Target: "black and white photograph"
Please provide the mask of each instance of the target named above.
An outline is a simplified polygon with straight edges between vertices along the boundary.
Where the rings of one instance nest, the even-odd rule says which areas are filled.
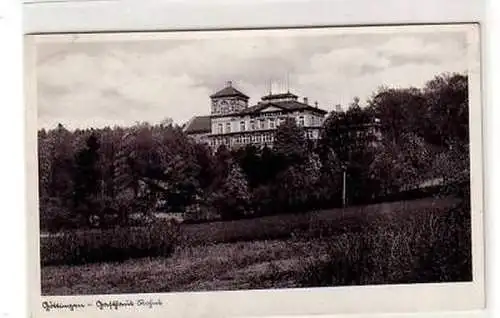
[[[382,31],[374,27],[168,32],[117,34],[75,34],[38,36],[34,60],[36,133],[37,210],[28,212],[36,218],[41,296],[58,296],[185,293],[198,292],[333,288],[361,286],[472,283],[476,278],[474,247],[479,225],[474,227],[473,183],[482,177],[471,175],[471,125],[479,124],[472,119],[471,84],[471,54],[480,44],[469,37],[479,32],[475,25],[385,27]],[[478,73],[479,59],[472,62]]]

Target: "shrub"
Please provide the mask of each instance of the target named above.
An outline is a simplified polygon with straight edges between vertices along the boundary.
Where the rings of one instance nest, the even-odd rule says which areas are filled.
[[[67,232],[63,232],[56,235],[41,237],[40,245],[41,261],[42,265],[47,265],[66,264],[71,265],[98,262],[122,261],[134,258],[168,256],[172,253],[178,240],[178,226],[169,222],[155,221],[153,224],[141,227],[117,227],[110,229],[82,230]]]
[[[471,251],[470,212],[466,203],[444,213],[431,209],[419,214],[410,215],[402,220],[398,220],[394,217],[381,217],[375,222],[366,226],[365,230],[357,233],[349,232],[326,238],[324,242],[325,248],[325,255],[304,261],[299,276],[300,285],[304,287],[355,285],[445,282],[470,281],[472,277]]]
[[[39,206],[40,226],[41,231],[53,232],[57,232],[63,229],[76,228],[85,224],[85,220],[81,216],[73,214],[62,202],[59,198],[41,198]]]

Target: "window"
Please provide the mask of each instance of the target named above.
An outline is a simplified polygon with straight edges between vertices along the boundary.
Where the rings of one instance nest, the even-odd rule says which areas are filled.
[[[265,120],[264,119],[260,119],[260,129],[265,129]]]
[[[245,123],[246,122],[242,121],[240,123],[240,131],[245,131]]]
[[[250,121],[250,126],[251,128],[249,129],[254,130],[256,129],[255,121],[253,120]]]
[[[273,118],[269,120],[269,127],[270,129],[274,129],[275,127],[275,119]]]
[[[304,116],[299,116],[299,123],[298,121],[299,126],[304,126],[305,124]]]
[[[218,124],[218,133],[221,134],[223,133],[223,125],[222,124]]]
[[[231,131],[231,123],[226,123],[226,133],[230,133]]]

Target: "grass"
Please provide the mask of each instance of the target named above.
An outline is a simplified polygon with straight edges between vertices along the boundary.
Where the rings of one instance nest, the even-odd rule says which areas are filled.
[[[227,243],[203,246],[189,247],[178,250],[170,257],[145,258],[130,260],[120,263],[100,263],[75,266],[66,265],[58,266],[47,266],[42,268],[42,292],[46,295],[83,294],[132,293],[155,292],[232,289],[255,284],[255,278],[266,274],[267,268],[259,268],[267,263],[289,259],[294,259],[298,265],[300,256],[307,256],[309,244],[302,242],[289,243],[279,240],[268,241]]]
[[[182,226],[180,243],[188,246],[211,243],[211,244],[244,241],[283,239],[287,239],[297,235],[308,233],[314,236],[321,236],[363,231],[367,224],[373,223],[376,218],[386,215],[396,218],[406,215],[420,214],[429,209],[445,210],[458,203],[457,199],[449,198],[436,200],[432,198],[410,201],[404,201],[362,206],[356,206],[343,209],[331,209],[299,214],[286,214],[249,219],[230,221],[223,221],[195,224],[186,224]]]
[[[388,217],[381,217],[359,233],[346,233],[330,238],[324,242],[325,256],[315,258],[304,264],[299,284],[302,287],[358,285],[383,284],[391,283],[396,284],[472,281],[471,236],[469,218],[469,210],[461,205],[443,213],[429,208],[421,215],[407,215],[396,222],[388,222]]]
[[[284,215],[237,221],[182,225],[180,242],[172,255],[133,259],[117,263],[97,263],[74,266],[68,265],[42,266],[42,294],[49,295],[130,293],[276,288],[422,282],[470,280],[470,239],[467,235],[468,226],[464,211],[454,209],[461,201],[451,198],[428,199],[322,211],[296,215]]]
[[[133,258],[164,256],[170,255],[174,250],[178,238],[177,234],[174,230],[168,223],[159,222],[146,227],[138,227],[116,228],[103,230],[77,231],[63,232],[58,235],[46,236],[40,237],[41,257],[41,265],[58,265],[63,264],[74,265],[98,262],[122,261]]]

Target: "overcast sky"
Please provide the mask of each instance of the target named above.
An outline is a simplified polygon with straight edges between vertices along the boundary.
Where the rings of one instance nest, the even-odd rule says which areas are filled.
[[[382,85],[399,87],[420,86],[436,75],[445,72],[465,72],[467,68],[467,50],[465,33],[454,31],[414,33],[330,34],[311,32],[295,36],[271,36],[262,31],[256,36],[203,38],[187,35],[182,38],[141,41],[137,40],[100,42],[80,40],[39,44],[37,49],[38,115],[40,128],[54,128],[59,122],[69,129],[133,124],[138,121],[157,123],[168,117],[181,124],[195,115],[209,114],[210,106],[209,95],[224,87],[226,81],[231,80],[234,86],[250,96],[250,104],[256,104],[269,90],[269,79],[273,79],[273,92],[286,91],[288,73],[290,90],[301,97],[307,96],[310,102],[318,101],[320,108],[332,110],[336,104],[347,105],[356,96],[360,97],[362,106],[375,90]]]

